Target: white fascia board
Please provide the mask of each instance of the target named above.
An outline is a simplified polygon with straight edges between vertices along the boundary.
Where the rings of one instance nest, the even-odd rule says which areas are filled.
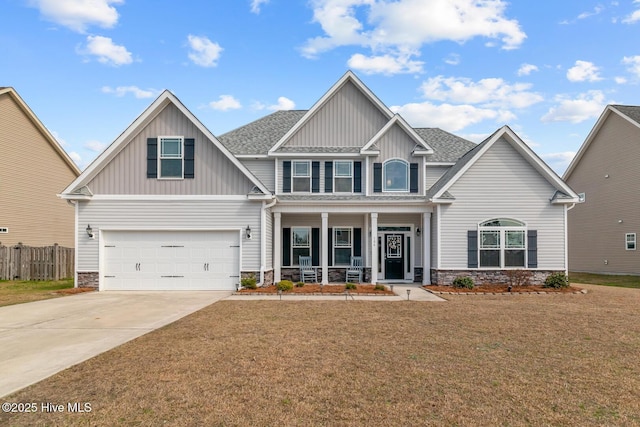
[[[272,158],[296,158],[300,159],[315,158],[333,158],[337,157],[344,158],[359,158],[361,154],[357,153],[334,153],[330,152],[314,153],[282,153],[274,153],[269,156]]]
[[[447,167],[454,166],[455,164],[455,162],[432,162],[426,161],[426,166],[449,166]]]
[[[266,159],[270,157],[266,154],[258,154],[260,155],[254,154],[238,154],[240,155],[235,155],[236,158],[241,159]]]
[[[427,145],[425,141],[417,134],[413,128],[409,126],[407,122],[399,115],[395,114],[370,140],[360,151],[364,154],[366,152],[374,145],[396,124],[401,127],[416,144],[423,147],[425,149],[424,154],[420,153],[413,155],[425,155],[434,153],[433,149]]]

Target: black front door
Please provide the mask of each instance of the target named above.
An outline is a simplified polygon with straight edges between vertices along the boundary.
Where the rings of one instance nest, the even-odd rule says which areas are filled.
[[[384,243],[385,241],[385,280],[393,280],[395,279],[404,280],[404,234],[385,234]]]

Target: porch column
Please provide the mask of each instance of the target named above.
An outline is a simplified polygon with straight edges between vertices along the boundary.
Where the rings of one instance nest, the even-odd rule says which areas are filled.
[[[376,284],[378,279],[378,247],[377,249],[378,241],[377,235],[378,229],[378,213],[371,213],[371,283]]]
[[[369,223],[369,217],[366,213],[364,216],[364,228],[363,226],[364,234],[364,243],[363,247],[364,249],[361,254],[363,258],[363,265],[365,266],[369,265],[369,244],[371,237],[371,231]]]
[[[329,284],[328,275],[328,254],[329,250],[328,243],[328,213],[321,213],[321,258],[320,256],[322,267],[322,284]]]
[[[274,221],[273,230],[274,234],[273,239],[273,250],[274,284],[282,280],[281,279],[282,249],[282,247],[281,212],[277,212],[273,213],[274,217]]]
[[[430,224],[431,218],[431,214],[432,213],[428,212],[423,214],[422,219],[422,241],[423,247],[422,251],[423,259],[422,263],[423,265],[423,271],[422,284],[425,285],[431,284],[430,275],[430,264],[431,230]]]

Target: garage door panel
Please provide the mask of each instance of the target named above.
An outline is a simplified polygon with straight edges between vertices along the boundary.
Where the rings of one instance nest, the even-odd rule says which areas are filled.
[[[240,253],[239,246],[239,232],[235,231],[105,231],[103,235],[104,239],[104,277],[103,289],[136,290],[233,290],[238,282]]]

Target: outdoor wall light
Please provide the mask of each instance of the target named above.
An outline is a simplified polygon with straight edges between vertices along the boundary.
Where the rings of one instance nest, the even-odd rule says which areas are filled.
[[[252,231],[249,225],[246,228],[245,233],[247,239],[250,240],[252,239]]]
[[[93,230],[90,224],[88,224],[86,228],[86,232],[89,237],[93,239],[94,237]]]
[[[416,234],[419,238],[421,235],[421,230],[418,226],[418,228],[416,228]]]

